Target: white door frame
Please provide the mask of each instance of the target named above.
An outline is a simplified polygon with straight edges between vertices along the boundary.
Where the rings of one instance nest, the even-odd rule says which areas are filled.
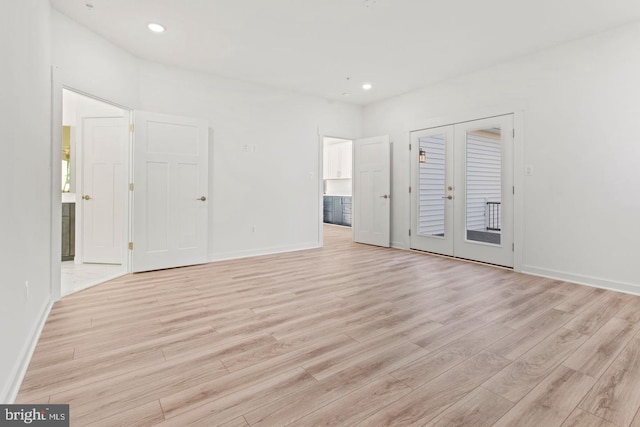
[[[50,287],[51,301],[58,301],[61,297],[61,235],[62,229],[60,178],[62,173],[61,169],[62,123],[63,106],[62,104],[63,88],[76,93],[117,107],[129,112],[129,117],[131,117],[132,108],[111,101],[94,95],[88,92],[73,86],[64,84],[60,79],[56,68],[52,66],[51,105],[51,122],[50,126],[51,138],[51,182],[50,215],[51,219],[50,252],[51,256],[50,263]],[[126,258],[126,271],[131,272],[130,254]],[[126,200],[126,211],[130,218],[130,195]],[[128,154],[127,163],[129,166],[131,161],[130,146],[131,136],[130,135]],[[130,165],[125,179],[130,180]],[[129,237],[130,224],[127,231]]]
[[[524,182],[523,175],[524,171],[523,160],[524,134],[524,105],[505,105],[481,109],[439,117],[405,123],[404,128],[408,147],[411,142],[411,133],[426,129],[439,127],[472,121],[479,119],[513,114],[513,127],[515,134],[513,138],[513,159],[514,187],[515,191],[513,203],[513,226],[514,254],[513,271],[522,271],[523,243],[523,200]],[[412,229],[411,214],[411,194],[407,193],[408,198],[406,206],[409,206],[406,218],[407,229]],[[412,182],[411,173],[411,167],[407,167],[408,182]],[[410,237],[406,234],[406,248],[410,248]],[[411,162],[411,151],[407,150],[408,166]]]

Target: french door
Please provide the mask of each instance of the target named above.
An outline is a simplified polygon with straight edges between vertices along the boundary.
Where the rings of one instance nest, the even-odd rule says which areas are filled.
[[[506,115],[411,132],[411,165],[412,181],[411,204],[411,248],[505,266],[513,268],[513,115]]]

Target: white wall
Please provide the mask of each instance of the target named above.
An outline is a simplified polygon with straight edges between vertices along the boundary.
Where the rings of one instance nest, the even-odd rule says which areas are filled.
[[[475,111],[507,108],[524,109],[524,164],[533,166],[534,175],[523,177],[523,230],[523,271],[640,293],[640,265],[638,261],[640,234],[638,185],[640,181],[640,143],[636,125],[640,116],[640,24],[634,24],[564,45],[382,102],[365,108],[364,135],[390,134],[394,142],[393,187],[394,194],[392,238],[395,246],[408,247],[409,209],[409,132],[443,117],[462,116]],[[516,165],[516,173],[522,173],[522,165]]]
[[[140,97],[142,109],[207,119],[210,126],[210,181],[209,258],[213,260],[313,247],[318,246],[318,224],[320,212],[321,178],[318,129],[331,129],[332,134],[349,137],[360,134],[361,108],[288,92],[141,61],[140,70]],[[249,151],[243,151],[243,145],[249,146]]]
[[[208,119],[210,127],[210,178],[209,258],[213,260],[312,247],[319,244],[318,230],[321,219],[321,186],[318,132],[354,139],[360,135],[362,108],[200,73],[187,71],[137,59],[71,20],[53,11],[53,58],[59,83],[130,108]],[[243,151],[243,145],[249,145],[250,151]]]
[[[133,109],[138,107],[138,62],[137,58],[107,41],[98,35],[54,10],[51,12],[52,52],[54,69],[54,75],[56,82],[69,88],[88,93],[95,97],[104,99],[116,104]]]
[[[4,161],[0,173],[3,191],[0,218],[0,366],[0,403],[13,401],[21,371],[26,367],[31,341],[37,333],[42,318],[49,308],[50,284],[51,195],[50,142],[50,82],[49,3],[40,0],[0,1],[0,81],[4,82],[0,101],[0,138]],[[24,282],[29,281],[28,296]]]

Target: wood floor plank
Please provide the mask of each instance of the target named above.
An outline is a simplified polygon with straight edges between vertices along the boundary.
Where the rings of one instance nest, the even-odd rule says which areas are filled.
[[[402,426],[429,422],[454,403],[465,396],[484,381],[505,367],[510,361],[501,357],[488,352],[483,352],[460,364],[457,369],[448,371],[415,390],[411,393],[388,405],[361,423],[362,426]]]
[[[640,406],[640,366],[640,337],[635,337],[627,346],[598,380],[594,387],[580,404],[580,408],[612,423],[621,426],[627,426],[632,422]]]
[[[81,417],[83,421],[96,422],[101,419],[103,411],[110,413],[118,413],[132,410],[149,402],[157,401],[157,396],[168,393],[175,393],[225,376],[228,372],[219,360],[205,356],[191,360],[178,362],[170,361],[153,365],[131,372],[98,381],[76,388],[52,395],[49,403],[63,403],[70,404],[74,409],[74,416]],[[112,389],[121,389],[121,393],[111,394],[103,392]]]
[[[485,388],[513,402],[517,402],[533,389],[537,384],[555,370],[557,366],[561,364],[564,359],[586,341],[588,337],[572,330],[564,329],[559,329],[531,350],[524,354],[502,371],[483,384]]]
[[[412,344],[417,351],[421,348],[414,344],[408,343],[402,338],[392,334],[383,336],[372,340],[350,346],[346,346],[329,354],[325,357],[309,364],[302,364],[304,369],[320,381],[351,366],[356,365],[378,354],[402,345],[406,348]]]
[[[563,301],[553,308],[572,314],[576,314],[588,308],[590,304],[596,301],[598,297],[607,292],[602,289],[586,287],[574,287],[578,290],[569,296]]]
[[[567,367],[581,372],[595,378],[599,378],[633,337],[640,331],[640,323],[631,323],[625,320],[613,317],[565,361],[562,363]]]
[[[72,425],[76,426],[99,427],[109,426],[112,427],[144,427],[158,424],[164,421],[164,416],[159,402],[156,400],[123,412],[117,411],[112,415],[87,424],[76,422],[77,418],[74,407],[73,419],[74,421]]]
[[[513,407],[513,403],[481,387],[478,387],[463,398],[447,409],[431,422],[426,425],[426,427],[451,427],[455,426],[464,427],[486,427],[491,426],[500,418]]]
[[[164,396],[160,400],[166,417],[171,417],[186,412],[209,401],[215,400],[242,389],[247,385],[263,380],[278,371],[289,371],[294,367],[299,367],[303,361],[312,361],[336,349],[354,342],[353,340],[345,336],[336,336],[319,340],[299,350],[289,353],[284,357],[274,359],[229,374],[217,380],[182,391]]]
[[[634,298],[630,295],[618,293],[605,293],[593,303],[566,325],[566,328],[575,330],[586,335],[592,335]]]
[[[249,425],[244,418],[244,417],[241,416],[237,418],[228,422],[221,424],[220,423],[220,427],[244,427],[249,426]]]
[[[254,384],[249,388],[243,388],[213,401],[209,401],[199,406],[192,407],[188,410],[176,415],[168,415],[165,410],[166,421],[157,425],[162,426],[174,426],[179,427],[191,425],[219,425],[233,420],[254,408],[258,408],[282,397],[299,392],[315,381],[312,376],[301,368],[296,369],[271,376],[263,381]]]
[[[562,427],[616,427],[615,425],[608,422],[589,413],[578,408],[576,408],[569,416],[561,426]]]
[[[367,384],[374,379],[387,374],[394,369],[398,368],[424,355],[425,351],[407,342],[405,345],[393,348],[385,352],[378,353],[360,364],[352,366],[303,390],[299,395],[286,399],[281,399],[261,408],[255,409],[243,415],[251,426],[264,426],[287,425],[321,408],[330,402],[334,401]]]
[[[323,426],[354,425],[359,421],[376,411],[381,407],[393,402],[412,391],[412,389],[404,384],[400,381],[390,376],[386,376],[371,382],[352,393],[350,393],[301,419],[291,424],[294,426]]]
[[[509,359],[514,360],[532,348],[565,324],[574,316],[555,309],[552,309],[545,312],[540,316],[535,318],[512,333],[495,343],[489,350],[494,353]]]
[[[507,269],[416,252],[353,243],[349,228],[327,226],[322,248],[128,275],[63,298],[53,306],[18,394],[17,403],[71,403],[71,425],[225,425],[229,426],[330,425],[472,425],[510,424],[560,425],[640,426],[640,298],[514,272]]]
[[[535,427],[542,426],[549,427],[560,426],[570,414],[577,404],[588,391],[594,383],[594,379],[588,376],[560,365],[527,395],[521,400],[496,423],[496,427],[528,426]]]
[[[640,298],[636,297],[631,299],[631,301],[622,308],[619,312],[615,314],[616,317],[621,319],[626,320],[632,323],[636,323],[640,322]]]
[[[474,356],[497,340],[514,331],[503,324],[491,324],[470,333],[454,341],[438,351],[421,358],[399,369],[392,371],[391,375],[401,380],[414,389],[419,387],[425,383]]]

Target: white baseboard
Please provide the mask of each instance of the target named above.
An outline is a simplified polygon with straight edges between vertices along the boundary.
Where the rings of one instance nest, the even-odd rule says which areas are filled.
[[[282,253],[299,251],[320,248],[319,242],[315,241],[301,244],[263,248],[219,253],[208,254],[209,262],[212,262],[228,260],[244,258]]]
[[[0,402],[5,402],[9,404],[14,403],[29,365],[42,331],[54,302],[47,302],[44,306],[37,323],[34,326],[29,336],[29,340],[25,342],[21,356],[13,371],[12,379],[0,397]]]
[[[583,285],[615,291],[635,295],[640,295],[640,285],[615,281],[594,277],[575,274],[549,269],[540,268],[523,264],[521,272],[524,273],[553,279],[565,281]]]

